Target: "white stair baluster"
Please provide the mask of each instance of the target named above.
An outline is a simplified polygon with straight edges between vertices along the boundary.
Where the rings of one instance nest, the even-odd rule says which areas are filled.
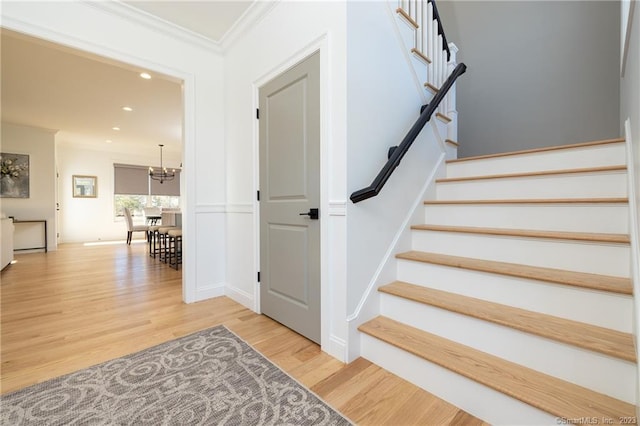
[[[428,67],[427,82],[434,85],[433,75],[434,63],[433,65],[434,57],[434,46],[433,29],[434,25],[433,16],[433,9],[432,5],[429,1],[427,4],[427,21],[425,31],[425,36],[427,39],[427,56],[431,59],[432,63]]]
[[[432,75],[430,79],[430,83],[437,88],[438,86],[438,75],[437,77],[438,72],[437,67],[438,69],[438,62],[439,60],[437,46],[437,26],[435,21],[432,21],[432,25],[431,34],[433,50],[432,65]]]

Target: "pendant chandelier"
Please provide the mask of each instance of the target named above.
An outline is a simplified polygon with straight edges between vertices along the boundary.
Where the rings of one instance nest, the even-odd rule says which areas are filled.
[[[175,169],[171,169],[173,170],[169,172],[167,168],[163,167],[162,150],[164,145],[159,143],[160,151],[160,171],[154,171],[153,167],[149,167],[149,175],[151,179],[159,181],[161,184],[165,181],[172,181],[175,177]]]

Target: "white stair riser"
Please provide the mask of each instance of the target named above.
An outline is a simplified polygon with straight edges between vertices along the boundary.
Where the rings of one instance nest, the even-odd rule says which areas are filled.
[[[580,348],[482,320],[389,295],[381,294],[381,314],[414,327],[507,360],[596,391],[634,404],[636,369],[634,363]]]
[[[477,417],[491,424],[502,425],[527,425],[557,425],[557,417],[522,402],[458,374],[362,333],[361,338],[361,352],[362,356],[389,371],[413,383],[440,398]]]
[[[413,250],[504,262],[521,264],[580,272],[625,277],[630,277],[630,248],[628,244],[587,242],[581,241],[475,234],[451,232],[417,231],[413,230],[412,235]]]
[[[511,306],[626,332],[632,332],[633,314],[633,296],[593,290],[541,281],[507,276],[406,260],[399,260],[397,279],[414,284]]]
[[[436,185],[437,200],[468,200],[483,199],[487,200],[506,199],[534,199],[549,198],[553,199],[574,198],[600,198],[627,197],[627,177],[624,171],[619,172],[567,174],[513,178],[487,179],[468,181],[441,182]]]
[[[500,174],[557,170],[580,168],[615,166],[626,164],[626,150],[625,143],[619,143],[568,149],[489,158],[456,162],[447,164],[447,177],[464,177],[486,175],[487,173]]]
[[[430,204],[425,206],[425,223],[437,225],[487,227],[575,232],[612,233],[629,233],[628,204],[614,204],[473,204],[469,205],[461,204],[446,205]]]

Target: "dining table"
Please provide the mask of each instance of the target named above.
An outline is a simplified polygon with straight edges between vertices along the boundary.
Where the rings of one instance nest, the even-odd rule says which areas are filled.
[[[153,226],[153,225],[157,225],[158,223],[162,218],[162,216],[160,215],[150,215],[145,217],[148,225]]]

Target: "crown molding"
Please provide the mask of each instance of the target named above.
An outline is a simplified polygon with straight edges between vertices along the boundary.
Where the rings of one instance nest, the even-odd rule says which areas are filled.
[[[222,37],[219,42],[219,45],[223,51],[227,50],[248,30],[260,22],[263,18],[267,16],[274,7],[278,4],[280,0],[255,0],[232,26]]]
[[[189,30],[151,14],[116,0],[112,1],[101,1],[81,0],[85,4],[95,8],[135,23],[165,35],[168,34],[175,38],[211,51],[222,53],[220,43],[204,36]]]
[[[144,11],[117,0],[109,1],[80,0],[85,4],[110,14],[114,15],[163,34],[168,34],[175,38],[183,41],[217,53],[222,53],[233,45],[243,34],[262,20],[281,0],[255,0],[225,34],[221,37],[220,41],[216,41]]]

